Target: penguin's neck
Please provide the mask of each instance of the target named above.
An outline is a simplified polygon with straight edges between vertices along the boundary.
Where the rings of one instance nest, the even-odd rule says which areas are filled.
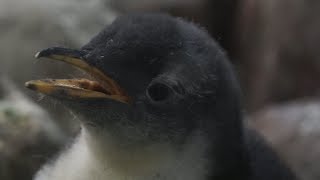
[[[59,158],[53,165],[47,166],[47,176],[56,177],[51,179],[86,180],[123,180],[127,179],[138,180],[162,180],[166,179],[179,180],[205,180],[208,174],[208,158],[206,154],[208,142],[206,142],[205,138],[199,134],[194,135],[180,148],[176,148],[168,143],[157,143],[142,147],[130,146],[124,146],[120,145],[111,138],[107,136],[103,136],[92,133],[83,128],[81,133],[74,145],[66,152],[62,154]],[[46,167],[41,172],[45,175]],[[41,178],[37,178],[37,180],[42,180]],[[41,173],[37,177],[41,177]],[[47,178],[42,178],[46,180]]]
[[[125,142],[120,142],[112,136],[107,133],[100,133],[96,131],[89,131],[84,128],[81,135],[84,140],[84,145],[88,148],[88,152],[92,158],[95,162],[112,169],[115,172],[122,174],[127,174],[131,176],[141,175],[151,173],[158,171],[166,166],[179,156],[180,153],[175,149],[175,147],[168,143],[156,143],[148,145],[141,145],[129,144]]]
[[[142,146],[129,144],[123,145],[108,135],[94,134],[83,129],[82,135],[88,148],[89,152],[94,160],[102,165],[112,169],[113,173],[123,175],[127,177],[137,177],[137,179],[197,179],[202,176],[205,177],[205,167],[207,163],[205,155],[206,147],[208,143],[203,141],[206,139],[198,133],[196,133],[187,140],[183,147],[178,147],[168,142],[156,143]]]

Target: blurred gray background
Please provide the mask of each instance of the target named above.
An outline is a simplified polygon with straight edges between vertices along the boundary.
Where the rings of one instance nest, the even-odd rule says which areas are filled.
[[[77,122],[67,110],[48,99],[26,90],[23,86],[25,81],[41,78],[63,78],[76,76],[79,72],[68,66],[55,62],[34,59],[34,54],[41,49],[52,46],[65,46],[75,48],[79,48],[101,29],[119,15],[132,12],[164,12],[181,17],[205,27],[227,52],[237,72],[243,89],[246,115],[250,125],[262,133],[282,157],[293,169],[302,180],[320,180],[320,50],[320,1],[310,0],[270,0],[266,1],[252,0],[67,0],[0,0],[0,179],[8,180],[25,179],[31,179],[33,174],[42,164],[53,156],[70,141],[79,130]]]

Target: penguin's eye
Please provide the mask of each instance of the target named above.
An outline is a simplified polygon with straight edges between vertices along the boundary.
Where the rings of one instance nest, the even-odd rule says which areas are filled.
[[[147,96],[152,102],[157,103],[165,102],[166,101],[172,97],[173,92],[172,88],[168,85],[163,83],[155,82],[157,83],[152,83],[147,89],[147,93],[146,91]]]

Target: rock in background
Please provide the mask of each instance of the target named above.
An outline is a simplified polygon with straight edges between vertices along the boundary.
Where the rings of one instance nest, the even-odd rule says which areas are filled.
[[[6,180],[17,179],[31,179],[33,174],[40,166],[42,164],[58,150],[64,142],[68,139],[55,122],[46,111],[27,97],[16,88],[11,81],[2,77],[0,81],[1,96],[0,101],[0,179]]]
[[[250,124],[255,128],[259,130],[280,154],[283,159],[290,165],[299,177],[303,180],[315,180],[320,179],[319,163],[320,161],[320,140],[319,142],[320,134],[320,99],[306,99],[288,103],[284,103],[263,108],[251,116]]]

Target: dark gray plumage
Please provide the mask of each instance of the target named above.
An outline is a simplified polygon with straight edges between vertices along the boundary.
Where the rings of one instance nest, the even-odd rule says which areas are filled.
[[[264,141],[257,134],[243,125],[243,117],[240,99],[240,89],[227,57],[219,45],[202,29],[191,23],[162,14],[133,14],[119,17],[79,50],[73,50],[57,47],[43,50],[36,57],[47,57],[67,62],[84,69],[96,77],[101,86],[95,84],[94,88],[85,86],[83,82],[69,80],[73,88],[64,81],[58,85],[55,80],[45,80],[27,83],[27,87],[52,96],[73,111],[80,119],[83,129],[74,145],[64,153],[53,163],[44,167],[38,174],[36,179],[42,180],[53,179],[114,179],[171,179],[224,180],[228,179],[249,180],[293,180],[294,176]],[[101,75],[75,63],[74,58],[110,77],[117,83],[125,93],[120,90],[112,92],[112,82],[105,83]],[[122,98],[128,95],[131,99],[119,101],[118,96]],[[53,86],[53,91],[42,87]],[[118,95],[112,97],[108,95]]]

